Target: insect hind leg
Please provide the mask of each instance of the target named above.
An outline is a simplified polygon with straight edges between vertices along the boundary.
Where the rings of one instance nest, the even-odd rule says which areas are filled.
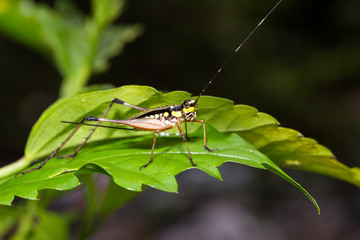
[[[16,174],[16,176],[20,174],[24,175],[24,174],[37,170],[41,169],[49,160],[53,158],[55,154],[61,150],[63,146],[67,143],[78,130],[83,124],[83,122],[86,120],[84,119],[82,120],[81,120],[77,126],[69,135],[60,145],[57,149],[52,152],[40,165],[27,171]]]
[[[130,104],[117,98],[116,98],[112,101],[115,103],[124,105],[138,110],[144,112],[142,111],[146,111],[148,110],[147,108],[143,108],[135,105]]]
[[[85,139],[78,147],[74,152],[75,153],[68,155],[60,156],[57,158],[72,158],[76,156],[77,154],[87,142],[101,123],[96,117],[86,116],[81,122],[81,126],[84,120],[85,121],[98,121],[94,128],[93,128],[89,134]],[[130,104],[117,98],[114,98],[107,108],[103,115],[102,114],[101,118],[105,118],[108,113],[114,104],[119,104],[131,107],[141,111],[144,111],[148,109],[143,108],[133,105]]]

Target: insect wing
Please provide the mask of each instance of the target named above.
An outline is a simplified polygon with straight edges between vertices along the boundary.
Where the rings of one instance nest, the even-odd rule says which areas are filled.
[[[135,115],[129,119],[139,119],[144,118],[150,116],[155,116],[157,114],[162,114],[166,112],[170,113],[170,108],[173,106],[162,106],[154,108],[153,108]]]
[[[168,125],[161,121],[157,119],[147,118],[140,118],[138,119],[133,119],[117,120],[116,123],[126,125],[134,128],[143,130],[154,131],[165,128]]]

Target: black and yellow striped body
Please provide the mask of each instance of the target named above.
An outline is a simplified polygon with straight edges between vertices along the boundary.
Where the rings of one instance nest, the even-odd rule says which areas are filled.
[[[193,121],[196,117],[196,104],[195,100],[190,99],[192,100],[186,100],[180,105],[172,105],[162,106],[146,110],[128,119],[140,119],[145,118],[155,119],[159,120],[165,124],[174,126],[178,122],[189,121]]]

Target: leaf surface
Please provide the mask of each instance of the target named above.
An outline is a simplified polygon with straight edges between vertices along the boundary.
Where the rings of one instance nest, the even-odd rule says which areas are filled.
[[[312,139],[304,137],[295,130],[279,127],[276,119],[267,114],[258,112],[255,108],[244,105],[234,105],[232,101],[225,99],[207,96],[202,96],[199,101],[198,119],[203,119],[216,129],[209,130],[208,141],[210,147],[220,148],[219,152],[208,153],[203,150],[202,129],[201,124],[195,123],[188,124],[188,129],[191,140],[189,144],[194,160],[198,165],[200,169],[212,176],[221,179],[217,166],[229,161],[244,164],[249,166],[268,170],[284,178],[299,188],[313,201],[306,191],[274,164],[306,170],[329,175],[348,181],[359,186],[359,175],[356,168],[351,169],[337,161],[329,150]],[[167,131],[171,136],[159,137],[155,148],[154,163],[142,171],[138,168],[146,163],[150,157],[151,146],[153,139],[153,132],[141,131],[127,131],[101,128],[96,131],[89,142],[80,152],[77,157],[69,161],[65,160],[52,159],[41,171],[32,172],[20,178],[31,178],[35,185],[42,186],[37,189],[33,187],[32,191],[22,193],[20,188],[26,186],[19,184],[19,193],[14,189],[8,191],[0,202],[7,205],[12,201],[13,195],[29,198],[35,198],[37,190],[45,188],[59,188],[56,183],[50,184],[45,180],[60,177],[66,177],[72,180],[72,185],[64,187],[70,188],[79,184],[68,176],[89,171],[101,172],[110,175],[119,186],[136,191],[140,191],[143,184],[151,186],[165,191],[177,192],[177,184],[174,176],[191,167],[186,149],[180,136],[173,136],[177,129]],[[101,116],[112,100],[118,98],[132,104],[143,107],[148,108],[164,105],[180,104],[183,100],[191,98],[190,93],[177,91],[164,94],[152,88],[143,86],[124,86],[116,89],[86,93],[71,98],[61,99],[47,109],[34,126],[29,137],[25,152],[25,157],[29,163],[47,156],[58,147],[74,128],[74,125],[65,125],[58,122],[62,120],[80,122],[84,116]],[[124,119],[139,112],[124,105],[114,104],[107,117],[111,119]],[[84,139],[91,127],[83,126],[75,135],[64,148],[60,155],[72,152]],[[3,184],[0,188],[4,192],[3,185],[11,186],[19,180],[15,179],[0,179]],[[11,197],[10,191],[14,193]]]
[[[195,168],[190,164],[188,152],[181,137],[176,134],[166,134],[158,137],[157,143],[154,153],[154,161],[147,168],[140,170],[138,169],[148,162],[150,158],[153,136],[126,137],[120,140],[99,142],[95,144],[91,144],[74,159],[54,159],[47,164],[39,171],[31,172],[25,175],[10,179],[2,185],[0,192],[0,203],[9,204],[14,196],[10,193],[24,198],[35,199],[37,195],[35,191],[45,188],[55,188],[62,190],[77,186],[78,182],[74,181],[72,186],[65,184],[70,181],[69,177],[86,172],[99,172],[109,175],[117,185],[132,191],[141,191],[144,184],[168,192],[177,192],[178,187],[175,176],[183,171]],[[226,162],[234,162],[261,169],[265,169],[274,173],[288,181],[303,192],[314,204],[318,208],[317,204],[307,191],[280,169],[273,162],[236,134],[225,136],[208,126],[209,147],[218,147],[219,151],[209,152],[203,148],[203,130],[199,129],[193,133],[188,143],[194,160],[199,169],[216,178],[221,179],[220,173],[217,167]],[[56,184],[63,181],[64,186]]]
[[[198,119],[203,119],[217,130],[225,134],[236,133],[253,145],[279,166],[298,169],[326,175],[343,180],[360,187],[360,168],[351,168],[338,161],[330,150],[313,139],[305,137],[299,132],[292,129],[281,127],[276,119],[268,114],[259,112],[256,108],[245,105],[235,105],[231,100],[208,96],[202,96],[199,101]],[[148,108],[164,105],[180,104],[184,100],[192,97],[188,92],[176,91],[164,94],[152,88],[143,86],[125,86],[115,89],[88,93],[70,98],[60,100],[47,109],[32,130],[26,148],[26,157],[31,161],[44,157],[59,146],[74,126],[59,124],[60,120],[79,121],[85,116],[101,116],[112,100],[116,97],[132,104]],[[116,131],[108,129],[102,129],[95,132],[91,141],[95,142],[101,140],[151,134],[151,132]],[[138,113],[137,110],[121,105],[114,105],[107,117],[114,119],[123,119]],[[88,128],[80,130],[64,149],[79,145],[88,133]],[[202,125],[196,124],[189,124],[189,133],[196,131]],[[174,128],[171,132],[178,132]]]

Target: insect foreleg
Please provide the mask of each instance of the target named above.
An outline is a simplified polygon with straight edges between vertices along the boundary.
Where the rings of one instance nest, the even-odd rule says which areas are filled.
[[[191,166],[197,167],[197,165],[193,162],[191,153],[187,143],[186,139],[182,130],[179,122],[177,122],[177,126],[180,133],[182,137],[188,151],[191,164],[193,165]]]
[[[185,137],[188,141],[189,140],[187,128],[187,122],[184,122],[185,128]]]
[[[204,147],[207,151],[211,152],[219,150],[217,149],[211,149],[207,147],[206,132],[206,125],[204,120],[195,119],[191,122],[198,122],[203,124],[203,128],[204,142]]]

